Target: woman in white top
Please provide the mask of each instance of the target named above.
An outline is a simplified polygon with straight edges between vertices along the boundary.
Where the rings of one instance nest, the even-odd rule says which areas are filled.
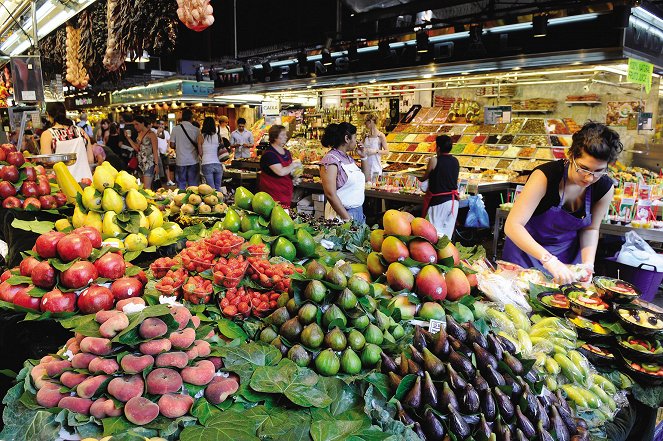
[[[202,172],[207,184],[220,191],[223,173],[223,169],[218,157],[221,140],[221,136],[217,132],[214,118],[210,117],[206,117],[204,121],[198,137],[198,149],[201,160],[201,164]]]
[[[40,138],[40,146],[41,154],[70,153],[76,153],[77,157],[76,162],[68,168],[71,173],[78,183],[85,178],[92,179],[92,175],[90,164],[94,162],[94,157],[92,145],[89,138],[83,129],[77,126],[70,120],[66,116],[66,110],[63,103],[55,102],[47,103],[47,111],[49,119],[53,124],[51,128],[43,132]]]
[[[388,154],[386,136],[378,130],[377,125],[378,119],[376,115],[371,113],[366,116],[365,121],[366,134],[363,146],[364,157],[362,159],[362,167],[365,177],[366,182],[371,181],[374,175],[382,176],[382,171],[381,156]]]
[[[229,120],[227,116],[221,116],[219,119],[219,125],[218,132],[221,138],[223,143],[226,148],[230,145],[230,136],[231,132],[228,126],[228,122]]]

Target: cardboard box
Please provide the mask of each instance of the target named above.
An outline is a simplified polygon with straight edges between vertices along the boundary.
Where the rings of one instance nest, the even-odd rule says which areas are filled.
[[[325,208],[325,202],[318,201],[314,201],[314,210],[316,211],[320,211],[324,212]]]
[[[325,200],[325,195],[323,194],[312,194],[311,197],[313,201],[324,202]]]
[[[322,211],[318,211],[317,209],[314,213],[314,215],[316,218],[320,218],[320,217],[324,218],[324,210]]]

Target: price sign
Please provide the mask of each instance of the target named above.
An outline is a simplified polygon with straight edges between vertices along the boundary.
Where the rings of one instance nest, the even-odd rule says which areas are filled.
[[[499,123],[507,123],[511,122],[511,116],[512,110],[511,106],[484,106],[484,123],[487,125],[495,125]]]
[[[644,85],[647,93],[649,93],[652,85],[653,64],[638,60],[629,58],[628,63],[627,81],[632,83]]]

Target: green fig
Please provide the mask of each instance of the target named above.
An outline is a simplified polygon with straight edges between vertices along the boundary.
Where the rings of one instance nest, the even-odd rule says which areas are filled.
[[[328,272],[325,277],[325,280],[333,284],[338,286],[342,289],[347,286],[347,278],[343,272],[338,268],[335,267]]]
[[[354,329],[350,331],[347,337],[348,343],[351,348],[355,351],[360,351],[365,345],[366,341],[362,333]]]
[[[340,368],[340,360],[332,349],[326,349],[318,354],[315,360],[315,364],[316,370],[319,374],[326,376],[332,376],[337,374]]]
[[[342,292],[336,300],[336,304],[342,309],[347,311],[352,309],[356,307],[358,302],[357,298],[354,293],[350,290],[346,288]]]
[[[370,324],[370,320],[368,316],[367,315],[363,315],[358,317],[351,320],[351,326],[359,330],[363,330],[367,328]]]
[[[371,324],[368,328],[364,330],[364,335],[366,342],[377,345],[382,345],[384,338],[384,336],[381,330],[375,325]]]
[[[326,276],[327,271],[323,265],[314,260],[307,265],[306,270],[306,276],[310,279],[321,280]]]
[[[347,344],[347,339],[344,333],[337,327],[336,327],[326,334],[324,340],[325,346],[334,350],[335,351],[341,351],[346,348]]]
[[[343,263],[342,265],[338,266],[338,268],[345,276],[347,280],[353,276],[353,271],[352,266],[348,263]]]
[[[380,361],[381,357],[380,355],[382,351],[380,347],[371,343],[367,343],[361,353],[361,357],[362,366],[366,368],[372,368]]]
[[[392,336],[397,340],[401,339],[405,334],[405,331],[402,325],[398,324],[394,328],[391,332]]]
[[[277,309],[265,319],[267,323],[279,327],[285,323],[286,321],[290,319],[290,314],[285,306]]]
[[[356,275],[352,275],[348,281],[347,286],[357,297],[362,297],[366,296],[370,294],[370,284],[363,278],[359,275],[355,274]]]
[[[328,329],[333,322],[338,321],[341,323],[343,328],[347,325],[347,319],[341,310],[336,305],[332,305],[322,314],[322,323],[323,329]]]
[[[274,339],[278,337],[278,334],[270,327],[265,327],[261,332],[259,337],[260,341],[264,342],[265,343],[271,343]]]
[[[324,335],[323,331],[317,323],[311,323],[304,327],[301,333],[300,338],[301,343],[310,348],[315,349],[319,348],[322,344],[324,339]]]
[[[288,292],[282,292],[277,301],[277,306],[278,308],[285,307],[290,299],[290,294],[289,296]]]
[[[317,313],[318,309],[314,304],[309,303],[302,305],[297,314],[300,322],[304,325],[307,325],[311,323],[316,320]]]
[[[288,352],[288,349],[283,343],[280,336],[279,336],[270,343],[272,345],[276,347],[281,352],[282,356],[286,356]]]
[[[305,348],[298,344],[292,347],[288,352],[287,357],[300,367],[306,367],[310,364],[311,358],[310,354],[306,350]]]
[[[299,321],[297,317],[296,317],[289,320],[282,325],[279,332],[282,337],[286,338],[290,342],[295,342],[299,340],[299,337],[303,329],[302,325]]]
[[[375,315],[376,319],[376,323],[379,329],[383,331],[389,328],[390,321],[388,316],[380,311],[378,310]]]
[[[342,371],[348,374],[356,374],[360,372],[362,368],[362,364],[358,355],[354,352],[352,348],[346,348],[341,357],[341,367]]]
[[[314,280],[309,282],[304,292],[304,297],[307,299],[317,303],[322,303],[326,297],[327,291],[327,287],[321,282],[317,280]]]
[[[366,303],[363,303],[364,309],[369,313],[374,313],[377,309],[378,305],[377,301],[374,298],[370,296],[365,296],[367,297],[363,297],[366,299]]]
[[[295,298],[291,298],[286,304],[286,306],[287,310],[291,317],[292,316],[296,316],[299,309],[299,306]]]
[[[395,344],[396,341],[389,331],[385,331],[383,334],[384,340],[385,341],[389,343]]]

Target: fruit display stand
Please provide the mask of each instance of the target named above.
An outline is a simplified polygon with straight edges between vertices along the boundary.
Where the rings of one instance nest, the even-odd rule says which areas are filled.
[[[367,232],[345,252],[330,252],[320,245],[334,240],[329,230],[290,218],[268,195],[239,188],[224,220],[186,244],[186,248],[173,258],[160,258],[149,265],[143,296],[115,302],[87,302],[85,290],[78,296],[82,312],[60,320],[71,337],[57,349],[26,361],[5,399],[3,439],[103,438],[226,439],[355,439],[412,440],[489,438],[526,439],[607,439],[608,425],[627,404],[627,393],[654,407],[663,399],[648,380],[659,380],[650,358],[661,348],[657,338],[663,315],[647,305],[633,301],[635,294],[619,280],[595,280],[590,294],[553,285],[540,273],[501,263],[496,269],[485,263],[481,247],[464,248],[439,237],[428,221],[392,209],[384,213],[383,228]],[[608,367],[587,351],[596,352],[570,313],[559,313],[540,301],[548,292],[578,301],[578,315],[586,316],[588,305],[609,305],[608,314],[628,329],[625,349],[643,353],[622,357],[636,364]],[[102,265],[101,259],[123,259],[119,254],[96,248],[64,269],[59,261],[73,258],[68,242],[85,243],[80,231],[59,237],[54,257],[34,265],[61,267],[56,284],[90,280],[87,276],[70,278],[73,265],[123,269],[128,278],[141,279],[140,269],[125,265]],[[35,252],[43,260],[59,232],[43,234]],[[2,285],[29,281],[10,271]],[[30,282],[39,281],[39,271],[30,275]],[[617,334],[617,326],[599,322]],[[32,289],[14,296],[31,297]]]

